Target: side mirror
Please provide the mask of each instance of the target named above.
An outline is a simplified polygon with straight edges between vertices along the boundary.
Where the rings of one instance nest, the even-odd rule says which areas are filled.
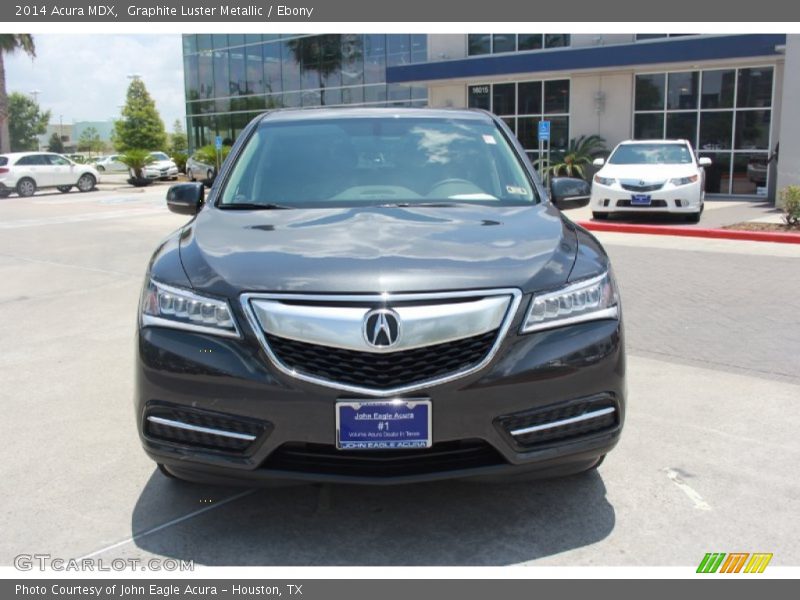
[[[712,165],[712,161],[711,158],[707,157],[700,157],[698,160],[698,165],[702,167],[708,167]]]
[[[595,158],[592,163],[594,165],[592,166],[601,167],[605,165],[605,159],[601,157],[599,158]]]
[[[171,186],[167,193],[167,205],[171,212],[180,214],[195,215],[200,209],[204,200],[204,187],[202,183],[182,183]]]
[[[561,210],[586,206],[590,202],[591,189],[590,184],[581,179],[568,177],[557,177],[551,179],[550,185],[551,199],[553,203]]]

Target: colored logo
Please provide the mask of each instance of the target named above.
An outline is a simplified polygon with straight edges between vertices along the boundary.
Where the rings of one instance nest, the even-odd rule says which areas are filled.
[[[695,572],[699,573],[763,573],[773,557],[773,553],[706,553]]]

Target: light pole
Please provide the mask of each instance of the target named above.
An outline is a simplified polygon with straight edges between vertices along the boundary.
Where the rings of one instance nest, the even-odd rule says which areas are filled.
[[[38,104],[38,96],[42,93],[40,90],[34,89],[29,92],[29,93],[33,98],[34,102]]]

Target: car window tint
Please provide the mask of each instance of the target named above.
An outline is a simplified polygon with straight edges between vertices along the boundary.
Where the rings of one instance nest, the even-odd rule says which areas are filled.
[[[682,144],[621,144],[608,160],[609,164],[693,164],[692,153],[686,145]]]
[[[39,166],[49,164],[44,155],[27,155],[29,156],[24,156],[19,159],[16,164],[20,166]]]
[[[519,161],[506,140],[493,123],[469,119],[393,118],[364,118],[318,119],[263,124],[250,140],[236,163],[222,196],[222,204],[251,202],[312,205],[316,206],[457,201],[524,203],[536,201],[535,192]]]

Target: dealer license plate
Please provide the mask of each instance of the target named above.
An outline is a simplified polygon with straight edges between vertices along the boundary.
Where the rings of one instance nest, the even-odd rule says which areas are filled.
[[[336,403],[336,436],[337,448],[345,450],[382,450],[424,448],[432,446],[431,415],[431,401],[426,399],[395,399],[377,401],[365,400],[341,401]]]

